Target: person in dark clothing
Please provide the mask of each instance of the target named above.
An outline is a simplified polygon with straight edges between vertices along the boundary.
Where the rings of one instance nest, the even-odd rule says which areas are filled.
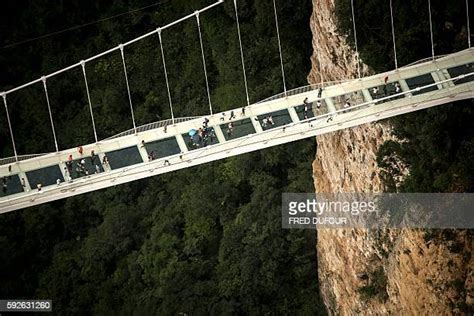
[[[323,88],[321,86],[318,90],[318,94],[317,97],[320,98],[322,97]]]
[[[306,97],[303,102],[304,106],[304,119],[307,119],[308,118],[308,114],[309,106],[308,98]]]
[[[100,172],[100,166],[99,168],[100,161],[99,157],[95,153],[93,149],[91,152],[91,165],[94,166],[96,174]],[[144,141],[141,142],[144,143]]]
[[[5,177],[3,177],[2,182],[2,191],[5,195],[6,194],[8,189],[7,184],[7,178]]]
[[[72,172],[72,166],[73,168],[72,163],[72,161],[67,161],[66,164],[67,169],[70,175]]]
[[[268,123],[272,125],[274,125],[273,117],[271,116],[272,115],[268,116],[267,120],[268,118]]]
[[[233,126],[234,126],[232,122],[231,121],[228,125],[227,133],[228,137],[231,137],[233,132]]]
[[[91,152],[91,158],[90,156],[91,162],[92,163],[90,164],[95,165],[97,160],[98,160],[98,156],[95,153],[93,149]],[[144,141],[142,141],[142,144],[144,144]]]

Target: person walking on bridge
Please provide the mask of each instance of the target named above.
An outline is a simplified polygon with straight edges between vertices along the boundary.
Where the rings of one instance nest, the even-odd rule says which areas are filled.
[[[308,114],[309,106],[308,98],[306,97],[303,102],[304,106],[304,119],[307,119],[308,118]]]
[[[321,86],[318,90],[318,94],[317,97],[321,99],[322,97],[323,89]]]

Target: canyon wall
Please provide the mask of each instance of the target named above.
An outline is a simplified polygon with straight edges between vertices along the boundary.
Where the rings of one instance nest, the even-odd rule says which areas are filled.
[[[472,307],[474,295],[474,259],[471,254],[474,247],[472,232],[405,230],[390,230],[380,231],[327,229],[317,231],[318,272],[321,294],[329,313],[339,315],[392,313],[397,314],[445,314],[460,313]],[[386,140],[391,138],[389,123],[372,123],[317,137],[317,153],[313,165],[316,192],[379,192],[384,190],[376,160],[377,149]],[[357,73],[356,55],[343,36],[337,32],[334,10],[334,0],[313,0],[313,14],[311,20],[313,43],[312,69],[308,77],[309,83],[354,78]],[[364,65],[361,70],[365,75],[371,71]]]

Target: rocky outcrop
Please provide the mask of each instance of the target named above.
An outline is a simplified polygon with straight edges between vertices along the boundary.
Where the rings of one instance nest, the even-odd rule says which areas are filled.
[[[315,186],[317,192],[332,192],[381,191],[382,185],[376,163],[376,156],[377,148],[386,140],[390,138],[390,131],[389,126],[377,123],[360,126],[330,134],[318,136],[318,147],[317,156],[313,166],[315,174]],[[314,0],[313,6],[314,10],[311,22],[311,27],[313,35],[313,44],[312,69],[308,77],[309,83],[317,83],[321,81],[334,81],[356,77],[357,71],[357,60],[356,55],[343,36],[337,33],[334,12],[334,0]],[[368,68],[362,64],[362,74],[368,74]]]
[[[473,304],[474,292],[474,259],[471,255],[474,247],[472,233],[466,232],[397,230],[381,231],[327,229],[318,231],[317,241],[319,284],[322,297],[330,314],[352,315],[357,313],[370,314],[392,313],[397,314],[446,314],[459,313]],[[313,166],[316,192],[373,192],[384,191],[376,161],[376,151],[384,141],[391,138],[389,124],[373,123],[317,137],[317,154]],[[357,72],[356,56],[344,37],[337,33],[334,11],[334,0],[313,0],[314,10],[311,21],[313,44],[312,69],[308,77],[310,83],[337,80],[354,77]],[[367,74],[368,69],[365,65],[361,70]]]

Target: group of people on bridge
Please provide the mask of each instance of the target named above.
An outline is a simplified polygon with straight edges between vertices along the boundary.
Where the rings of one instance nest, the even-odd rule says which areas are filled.
[[[102,164],[102,169],[101,166],[100,159],[93,149],[91,152],[89,159],[92,170],[90,170],[86,162],[87,157],[83,157],[84,154],[82,146],[78,146],[78,151],[80,158],[75,161],[72,154],[69,154],[65,163],[64,172],[65,181],[72,182],[73,178],[77,178],[87,176],[91,174],[96,174],[101,173],[103,169],[108,168],[109,164],[108,158],[106,154],[103,155]],[[57,182],[58,186],[61,182],[58,178]]]

